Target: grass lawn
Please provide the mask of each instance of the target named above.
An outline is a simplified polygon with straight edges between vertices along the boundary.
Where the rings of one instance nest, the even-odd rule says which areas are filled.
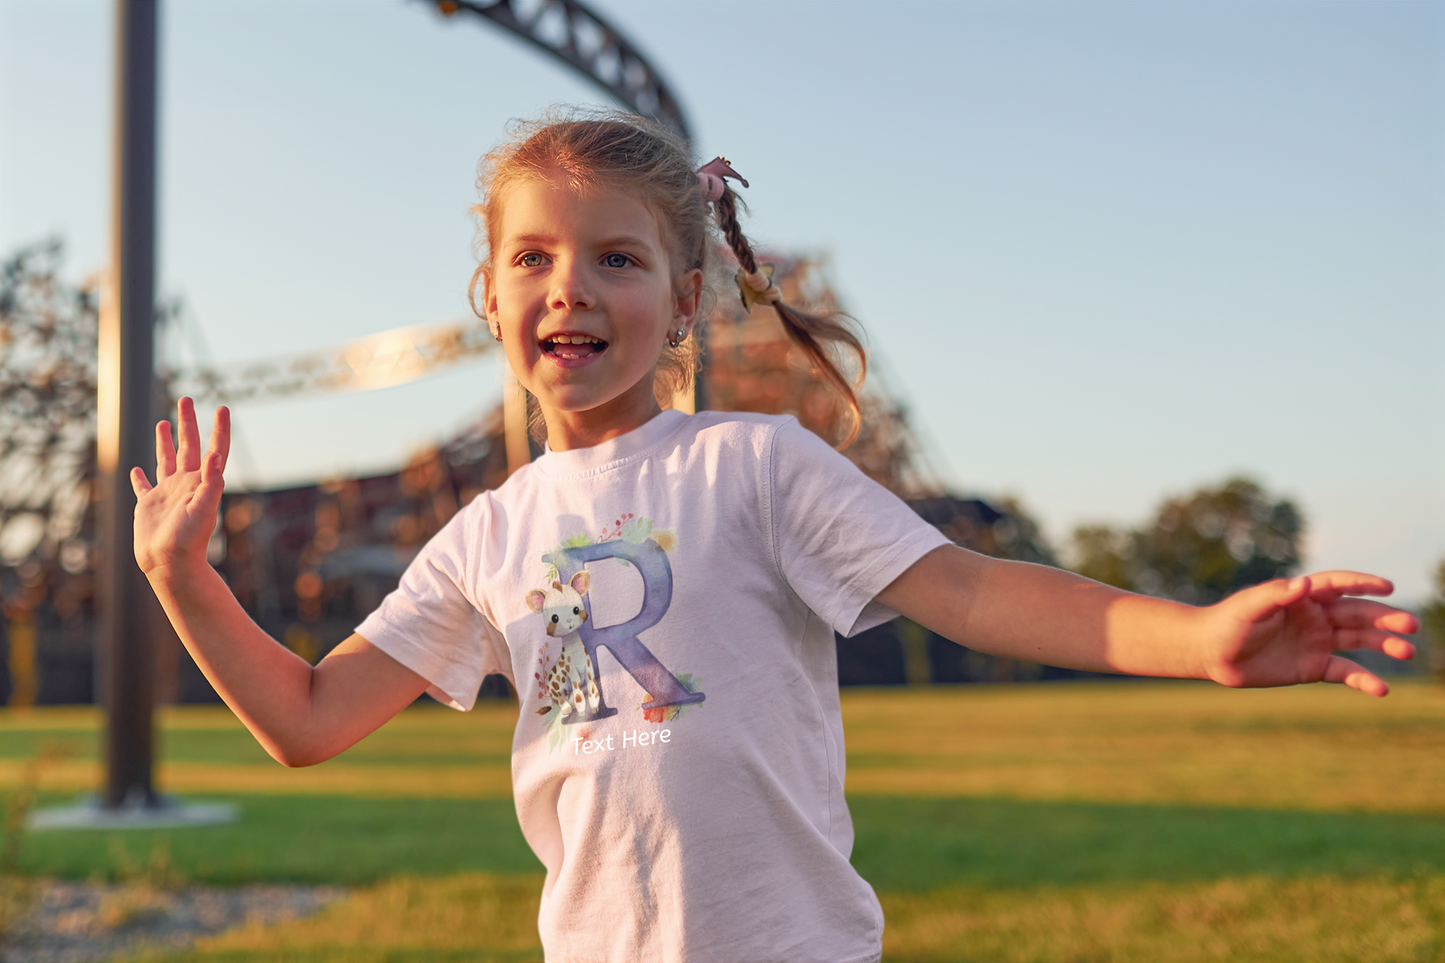
[[[849,749],[849,794],[857,835],[853,862],[878,891],[887,915],[886,959],[1067,960],[1445,960],[1445,688],[1407,683],[1383,701],[1328,687],[1241,692],[1187,683],[1103,683],[846,691],[843,704]],[[540,868],[520,838],[508,793],[510,711],[493,705],[470,714],[419,706],[338,759],[310,770],[288,771],[271,762],[230,717],[214,709],[171,709],[162,715],[160,788],[188,799],[224,799],[239,803],[244,818],[234,826],[145,833],[32,832],[24,841],[19,866],[31,875],[124,876],[158,858],[192,881],[228,884],[256,881],[338,882],[356,887],[351,897],[314,918],[266,930],[242,929],[210,939],[185,956],[207,960],[525,960],[539,955],[534,926]],[[0,787],[16,785],[28,759],[58,750],[68,754],[41,773],[42,805],[99,785],[95,712],[62,709],[0,714]]]

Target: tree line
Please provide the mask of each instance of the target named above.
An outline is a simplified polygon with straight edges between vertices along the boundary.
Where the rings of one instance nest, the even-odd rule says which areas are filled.
[[[1290,499],[1276,497],[1250,478],[1233,477],[1216,487],[1205,487],[1185,496],[1166,499],[1142,528],[1124,529],[1098,525],[1077,527],[1071,536],[1073,570],[1089,578],[1132,591],[1199,605],[1211,604],[1240,589],[1275,578],[1287,577],[1299,570],[1305,525],[1301,512]]]

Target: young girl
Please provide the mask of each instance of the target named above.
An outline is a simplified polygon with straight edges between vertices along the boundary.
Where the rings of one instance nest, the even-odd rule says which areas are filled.
[[[1059,570],[979,556],[955,546],[790,417],[667,411],[659,404],[690,378],[713,242],[712,214],[743,267],[738,286],[745,299],[773,306],[828,380],[853,399],[826,347],[859,347],[840,320],[806,315],[784,306],[737,226],[731,169],[721,160],[695,172],[685,145],[655,125],[623,114],[535,124],[486,159],[481,217],[487,254],[473,281],[474,297],[545,422],[548,451],[496,490],[477,497],[428,544],[381,607],[315,668],[260,632],[206,561],[229,446],[228,412],[219,410],[204,454],[190,400],[180,401],[178,450],[164,421],[157,427],[157,485],[136,468],[136,556],[182,639],[220,695],[276,759],[293,767],[323,762],[372,732],[425,691],[456,708],[470,708],[483,676],[500,671],[515,683],[522,703],[513,746],[514,793],[522,830],[547,871],[538,923],[549,960],[878,960],[884,920],[871,888],[852,869],[834,640],[901,614],[982,652],[1092,670],[1214,680],[1235,687],[1331,681],[1383,696],[1385,683],[1333,651],[1361,647],[1409,659],[1412,616],[1351,594],[1389,594],[1389,581],[1346,571],[1259,584],[1205,609],[1129,594]]]

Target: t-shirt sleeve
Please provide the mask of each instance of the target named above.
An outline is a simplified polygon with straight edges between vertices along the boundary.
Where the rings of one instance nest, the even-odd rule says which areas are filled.
[[[464,710],[473,707],[483,677],[497,672],[511,677],[512,669],[503,637],[482,612],[473,590],[480,567],[477,551],[490,519],[490,500],[485,493],[476,498],[427,543],[404,572],[399,585],[356,630],[359,635],[429,681],[428,694],[447,705]]]
[[[791,418],[776,429],[770,448],[768,471],[768,510],[775,562],[784,578],[804,603],[841,634],[849,636],[894,618],[898,613],[873,601],[877,594],[927,553],[951,541],[922,519],[899,498],[863,474],[855,465]]]

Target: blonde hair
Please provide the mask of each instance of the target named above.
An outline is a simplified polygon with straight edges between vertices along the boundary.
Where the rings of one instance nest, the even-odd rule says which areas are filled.
[[[715,245],[722,237],[746,271],[758,271],[751,247],[736,220],[737,199],[729,186],[716,204],[719,224],[714,226],[687,143],[664,126],[640,116],[619,111],[552,111],[539,120],[514,123],[508,140],[483,156],[479,174],[480,203],[471,209],[479,221],[481,258],[468,289],[474,312],[485,319],[485,309],[477,301],[479,283],[493,275],[491,239],[497,236],[506,195],[511,186],[533,179],[563,178],[571,189],[581,192],[612,188],[636,192],[657,219],[661,238],[670,253],[674,279],[696,269],[702,271],[705,287],[717,271]],[[825,347],[837,344],[856,352],[862,372],[867,356],[849,318],[840,312],[808,314],[778,302],[774,305],[790,337],[804,349],[825,378],[842,396],[852,411],[852,426],[840,448],[856,438],[860,421],[857,395]],[[664,346],[655,377],[654,395],[665,408],[675,395],[691,386],[702,357],[701,313],[691,336],[677,346]],[[540,411],[531,405],[533,434],[545,438]]]

